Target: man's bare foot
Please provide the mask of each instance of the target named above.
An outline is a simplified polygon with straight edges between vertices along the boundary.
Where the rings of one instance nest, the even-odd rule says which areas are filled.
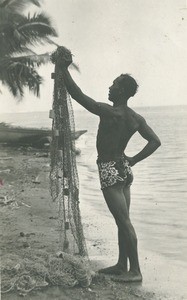
[[[116,265],[102,269],[101,269],[97,272],[105,274],[118,275],[123,275],[123,274],[125,275],[127,271],[119,265],[117,263]]]
[[[129,283],[138,282],[142,282],[142,278],[143,279],[141,274],[142,273],[138,272],[129,271],[129,272],[124,273],[126,274],[119,274],[120,276],[110,278],[114,281],[119,282],[125,282]]]

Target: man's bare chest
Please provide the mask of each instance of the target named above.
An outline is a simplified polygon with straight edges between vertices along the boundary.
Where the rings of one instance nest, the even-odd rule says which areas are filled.
[[[102,131],[116,134],[123,133],[123,134],[128,133],[132,134],[137,131],[138,127],[138,123],[133,118],[121,117],[112,117],[110,118],[102,118],[100,121],[99,127],[99,131],[104,132]]]

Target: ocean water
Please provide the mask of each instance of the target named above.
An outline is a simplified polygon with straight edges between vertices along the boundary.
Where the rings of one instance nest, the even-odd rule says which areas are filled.
[[[153,155],[133,167],[133,171],[135,178],[132,187],[131,217],[137,233],[139,242],[140,249],[140,257],[143,262],[143,267],[147,273],[146,285],[154,289],[159,286],[164,287],[182,298],[170,298],[173,299],[187,299],[187,293],[185,286],[187,275],[187,207],[186,203],[187,195],[187,106],[176,106],[174,107],[156,107],[138,108],[134,110],[146,118],[147,122],[153,129],[161,139],[162,145]],[[92,208],[101,216],[106,213],[106,207],[100,189],[97,168],[95,161],[97,157],[95,146],[95,141],[99,119],[95,116],[84,110],[85,111],[75,111],[75,119],[76,129],[86,129],[87,133],[80,137],[77,143],[77,147],[81,149],[81,155],[77,157],[80,185],[80,193],[82,201],[89,201]],[[49,128],[51,125],[51,121],[48,117],[48,112],[5,114],[0,114],[0,122],[6,122],[16,125],[32,127],[44,127]],[[136,133],[132,138],[127,148],[126,154],[130,156],[135,154],[143,148],[146,142]],[[156,281],[149,279],[149,270]],[[150,258],[150,264],[144,261]],[[150,270],[154,266],[155,273]],[[143,249],[143,254],[141,254],[141,249]],[[162,281],[166,280],[165,285]]]

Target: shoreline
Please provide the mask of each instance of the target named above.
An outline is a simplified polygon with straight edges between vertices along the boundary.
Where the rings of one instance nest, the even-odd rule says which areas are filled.
[[[151,293],[150,294],[152,298],[147,299],[172,300],[185,300],[187,296],[186,279],[184,271],[184,266],[182,266],[180,261],[175,264],[171,264],[170,258],[163,257],[157,253],[149,250],[146,250],[142,242],[138,236],[140,265],[143,277],[143,283],[136,286],[136,290],[141,294]],[[99,268],[107,267],[116,263],[118,254],[117,230],[116,225],[107,208],[102,215],[99,212],[98,218],[94,218],[95,214],[98,214],[99,210],[89,209],[94,207],[90,204],[85,204],[86,200],[83,198],[82,209],[81,208],[83,223],[85,223],[85,234],[87,241],[88,250],[90,259],[94,261],[96,266]],[[89,210],[89,216],[85,215]],[[90,220],[94,220],[94,224],[90,221]],[[104,200],[101,196],[101,201],[105,201]],[[176,275],[180,274],[180,278]]]
[[[5,205],[0,204],[1,218],[1,254],[12,253],[18,253],[22,248],[40,249],[55,253],[59,250],[58,245],[57,211],[55,206],[52,202],[49,191],[49,181],[50,159],[46,151],[32,148],[26,148],[22,147],[18,148],[8,147],[0,145],[0,177],[2,184],[0,187],[0,197],[6,197],[9,202]],[[98,213],[89,202],[85,200],[85,196],[81,196],[80,204],[82,220],[91,266],[94,271],[103,266],[109,263],[116,262],[114,257],[117,250],[116,237],[116,232],[114,222],[106,216],[98,217]],[[66,289],[55,286],[36,291],[29,295],[30,299],[58,299],[64,295],[66,300],[99,299],[108,300],[109,294],[112,299],[124,299],[129,300],[142,299],[171,299],[166,296],[166,298],[162,298],[154,292],[146,290],[146,286],[139,284],[130,284],[114,283],[108,278],[92,284],[89,289],[78,288]],[[8,300],[21,299],[16,293],[2,294],[2,299]],[[104,228],[108,228],[109,235],[106,235]],[[24,233],[24,237],[20,236],[20,233]]]

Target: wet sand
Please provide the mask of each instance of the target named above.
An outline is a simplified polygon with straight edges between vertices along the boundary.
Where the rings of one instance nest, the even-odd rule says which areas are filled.
[[[0,146],[0,192],[1,202],[0,206],[1,220],[1,255],[9,253],[17,254],[22,248],[41,249],[53,253],[57,252],[59,244],[58,236],[59,237],[57,221],[56,217],[57,213],[56,206],[52,203],[49,191],[49,182],[50,160],[47,151],[41,151],[30,148],[13,148]],[[102,277],[93,281],[89,288],[82,288],[78,287],[74,288],[50,287],[38,291],[34,291],[25,297],[27,299],[51,299],[84,300],[101,299],[105,300],[112,299],[124,299],[129,300],[140,299],[178,299],[173,296],[166,295],[160,291],[152,290],[151,281],[156,280],[155,274],[146,272],[145,284],[129,284],[119,283],[111,281],[110,277]],[[113,221],[104,212],[100,213],[99,206],[95,207],[93,201],[86,201],[85,196],[81,198],[81,187],[80,192],[81,210],[82,218],[89,256],[91,263],[91,268],[96,271],[103,266],[106,266],[115,262],[117,250],[116,231]],[[2,299],[12,300],[21,299],[17,293],[12,293],[2,294]],[[153,261],[147,264],[147,258],[151,255],[143,253],[141,259],[144,263],[144,270],[149,264],[149,268],[154,266]],[[2,203],[3,197],[7,197],[7,204]],[[162,266],[159,256],[156,264]],[[24,236],[19,234],[24,232]]]

